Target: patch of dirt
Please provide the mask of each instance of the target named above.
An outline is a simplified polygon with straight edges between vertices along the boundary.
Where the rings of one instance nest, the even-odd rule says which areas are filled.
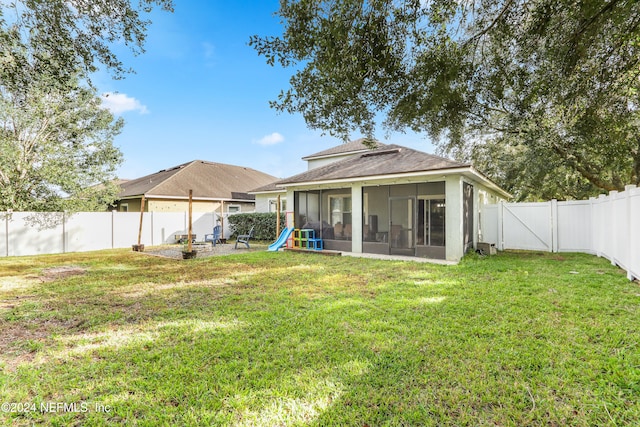
[[[32,299],[35,298],[35,295],[20,295],[8,300],[0,300],[0,309],[11,309],[15,308],[17,304],[24,300]]]
[[[38,278],[42,282],[51,282],[60,279],[72,276],[81,275],[85,274],[87,271],[87,269],[82,267],[69,265],[71,266],[64,266],[48,268],[43,270]]]
[[[47,320],[34,320],[16,323],[0,321],[0,352],[3,356],[4,367],[8,371],[14,371],[21,364],[33,361],[38,351],[39,344],[44,345],[51,341],[51,336],[54,332],[67,331],[82,325],[82,323],[75,320],[62,321],[58,320],[49,319]],[[0,371],[2,371],[2,365],[0,365]]]

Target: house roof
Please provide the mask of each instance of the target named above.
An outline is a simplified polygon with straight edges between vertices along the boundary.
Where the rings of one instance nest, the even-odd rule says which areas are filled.
[[[299,185],[346,181],[369,178],[379,178],[437,172],[455,172],[467,175],[483,182],[490,187],[501,193],[506,197],[511,196],[468,163],[463,163],[394,144],[385,145],[381,144],[378,148],[364,152],[356,156],[337,161],[273,183],[277,186],[284,187],[295,185]]]
[[[351,178],[358,178],[406,173],[459,168],[469,168],[470,164],[462,163],[397,145],[382,145],[374,150],[369,150],[357,156],[338,161],[279,181],[278,185],[303,183]]]
[[[189,162],[120,184],[122,189],[118,197],[122,199],[142,196],[149,197],[155,197],[188,198],[188,190],[193,189],[193,198],[223,200],[254,200],[255,196],[246,194],[254,188],[266,185],[276,180],[277,178],[251,168],[199,160]]]
[[[349,154],[353,154],[370,151],[372,149],[365,144],[366,138],[361,138],[356,140],[336,146],[326,150],[310,155],[303,157],[302,160],[311,160],[319,158],[331,157]],[[377,149],[386,145],[378,141],[373,141],[376,145]]]
[[[280,186],[278,185],[280,181],[281,180],[278,180],[266,185],[252,190],[251,191],[250,193],[254,194],[259,193],[271,193],[286,192],[286,190]]]

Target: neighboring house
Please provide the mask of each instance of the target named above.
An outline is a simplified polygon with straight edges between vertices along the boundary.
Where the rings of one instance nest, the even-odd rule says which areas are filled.
[[[193,190],[193,212],[235,213],[255,211],[255,196],[247,193],[252,189],[273,182],[277,178],[250,168],[198,160],[187,163],[136,179],[127,181],[121,184],[122,191],[118,195],[119,199],[114,203],[114,208],[120,211],[140,212],[142,195],[145,197],[145,212],[184,212],[188,210],[189,189]]]
[[[479,221],[482,205],[509,198],[508,194],[471,165],[454,161],[397,145],[377,144],[376,149],[369,149],[359,140],[303,158],[309,162],[309,171],[273,183],[267,188],[284,190],[293,215],[288,215],[289,227],[313,228],[324,243],[324,248],[344,251],[415,256],[451,260],[460,260],[468,248],[475,247],[479,233]]]

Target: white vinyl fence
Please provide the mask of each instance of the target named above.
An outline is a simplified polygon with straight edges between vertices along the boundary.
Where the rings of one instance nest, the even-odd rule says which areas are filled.
[[[117,212],[89,212],[69,214],[59,213],[24,212],[0,213],[0,256],[17,256],[77,252],[115,248],[125,248],[137,243],[140,220],[140,213]],[[188,234],[188,214],[184,212],[145,212],[143,218],[141,244],[154,245],[175,243],[175,235]],[[197,240],[203,240],[205,234],[211,234],[218,215],[212,212],[206,213],[193,213],[192,218],[193,233],[197,235]],[[223,236],[229,236],[228,222],[225,215]]]
[[[481,241],[495,244],[498,250],[511,249],[536,250],[554,252],[584,252],[607,258],[614,264],[626,270],[629,280],[640,278],[640,189],[633,186],[627,186],[624,192],[613,191],[607,196],[603,195],[583,201],[528,203],[503,203],[483,206],[481,216]]]

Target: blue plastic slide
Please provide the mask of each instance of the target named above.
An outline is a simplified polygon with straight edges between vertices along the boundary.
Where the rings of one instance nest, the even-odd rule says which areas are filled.
[[[273,244],[269,245],[268,250],[269,251],[277,251],[286,244],[286,242],[291,234],[293,232],[294,228],[285,228],[281,233],[278,239]]]

